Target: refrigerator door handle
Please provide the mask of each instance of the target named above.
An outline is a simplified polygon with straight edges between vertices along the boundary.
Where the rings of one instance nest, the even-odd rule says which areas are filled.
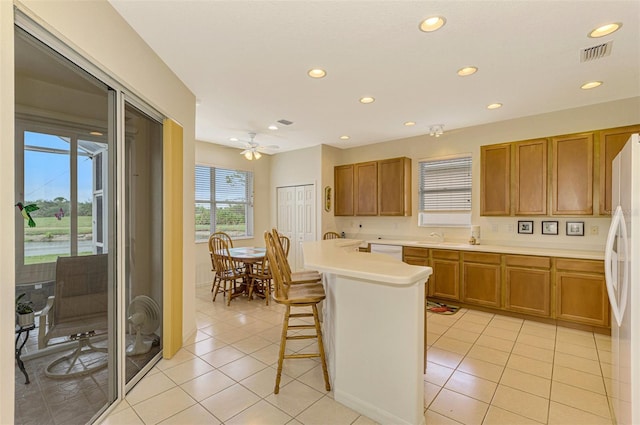
[[[612,218],[605,248],[605,257],[604,261],[605,269],[605,278],[607,291],[613,314],[618,326],[621,326],[626,308],[626,304],[628,293],[628,256],[627,249],[628,245],[626,226],[623,212],[621,206],[618,206]],[[619,257],[622,257],[623,263],[623,268],[622,273],[623,277],[622,282],[617,282],[618,276],[613,277],[613,261],[617,262]],[[621,245],[618,248],[618,252],[615,259],[613,257],[614,252],[613,247],[618,232],[618,228],[620,228],[623,240]],[[616,295],[616,286],[621,298],[618,302]]]

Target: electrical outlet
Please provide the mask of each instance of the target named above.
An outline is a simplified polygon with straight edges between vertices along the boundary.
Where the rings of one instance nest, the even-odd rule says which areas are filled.
[[[497,224],[493,224],[492,227],[492,232],[497,233],[499,230],[499,226]]]
[[[507,232],[509,233],[513,233],[514,231],[514,225],[512,224],[508,224],[507,227]]]
[[[590,228],[590,234],[593,235],[598,235],[599,233],[599,227],[596,225],[592,225]]]

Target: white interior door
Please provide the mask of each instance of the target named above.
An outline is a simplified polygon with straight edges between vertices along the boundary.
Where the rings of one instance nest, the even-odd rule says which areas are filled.
[[[312,241],[316,239],[315,212],[315,185],[300,185],[302,186],[283,187],[277,188],[277,227],[279,232],[287,236],[291,241],[291,247],[288,260],[293,270],[299,270],[303,268],[302,242],[307,241]]]

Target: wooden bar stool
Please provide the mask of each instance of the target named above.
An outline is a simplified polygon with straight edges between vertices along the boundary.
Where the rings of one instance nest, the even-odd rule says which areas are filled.
[[[320,357],[322,365],[326,391],[330,391],[330,385],[317,306],[326,296],[321,280],[315,279],[293,281],[287,278],[287,273],[283,271],[287,260],[279,255],[277,247],[279,243],[272,233],[265,232],[265,242],[272,275],[275,283],[274,302],[286,306],[281,338],[275,387],[273,392],[278,395],[284,359],[314,358]],[[318,353],[285,354],[287,340],[311,339],[316,337],[318,345]],[[314,317],[314,325],[306,324],[293,325],[289,323],[291,318],[303,318],[306,317]],[[288,335],[289,330],[297,331],[305,329],[315,329],[315,334],[309,335]],[[300,308],[311,308],[311,312],[297,313],[291,313],[291,307]]]

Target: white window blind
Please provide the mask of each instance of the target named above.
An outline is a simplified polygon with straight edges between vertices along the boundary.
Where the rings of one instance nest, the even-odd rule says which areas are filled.
[[[437,159],[420,162],[420,211],[471,211],[471,191],[472,187],[471,172],[471,156],[451,159]]]
[[[253,172],[196,165],[195,170],[195,203],[196,241],[207,240],[210,234],[216,231],[223,231],[234,237],[249,237],[253,235],[252,223],[253,219]]]
[[[471,222],[472,158],[468,156],[424,160],[419,163],[419,226],[469,226]]]

